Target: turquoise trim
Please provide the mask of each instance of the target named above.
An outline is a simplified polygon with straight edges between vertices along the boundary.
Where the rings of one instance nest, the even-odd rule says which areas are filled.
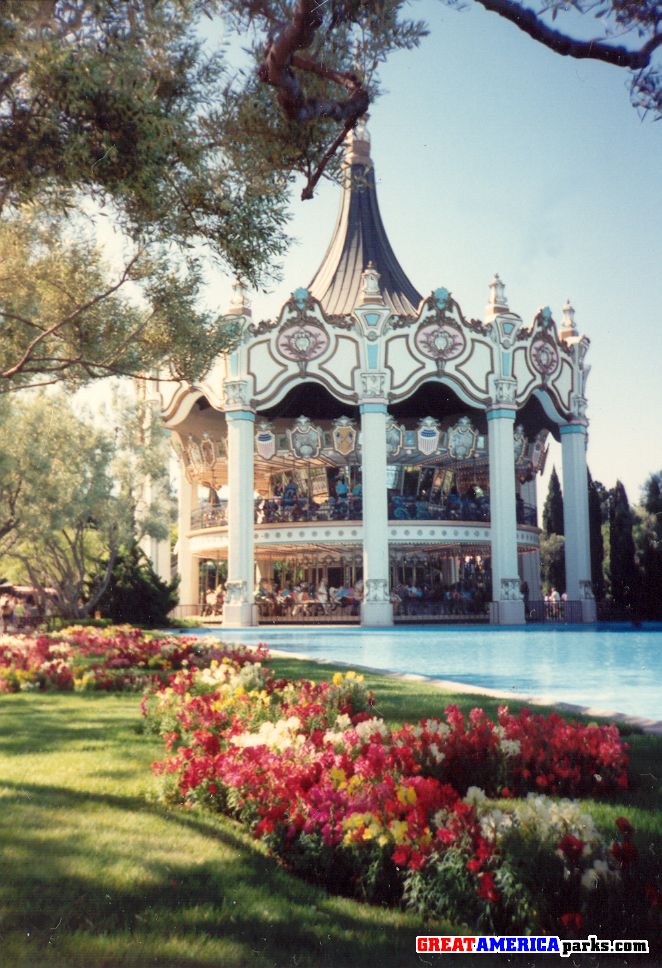
[[[376,369],[378,364],[378,346],[374,345],[368,345],[367,349],[368,353],[368,365],[370,369]]]
[[[376,403],[362,403],[359,407],[361,414],[368,413],[380,413],[387,414],[387,408],[386,404]]]
[[[509,419],[514,421],[516,414],[515,409],[497,408],[486,411],[487,422],[498,419]]]
[[[560,435],[573,434],[587,434],[587,426],[580,424],[569,424],[560,426]]]
[[[241,420],[253,422],[255,421],[255,413],[251,411],[238,410],[240,411],[230,411],[225,413],[226,420],[229,421],[242,421]]]
[[[512,359],[510,353],[506,352],[502,352],[502,361],[503,375],[506,377],[511,377],[511,367]]]

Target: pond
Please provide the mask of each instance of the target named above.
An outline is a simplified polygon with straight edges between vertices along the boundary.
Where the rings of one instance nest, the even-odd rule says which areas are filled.
[[[276,650],[399,673],[413,673],[530,697],[545,697],[551,702],[562,702],[662,721],[662,627],[647,628],[570,626],[517,629],[411,626],[394,629],[263,627],[246,629],[200,629],[198,634],[212,635],[227,642],[254,644],[262,641]]]

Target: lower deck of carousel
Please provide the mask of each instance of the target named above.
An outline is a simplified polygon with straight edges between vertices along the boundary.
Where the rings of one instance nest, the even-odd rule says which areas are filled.
[[[350,519],[331,521],[292,521],[281,524],[255,524],[254,575],[256,619],[260,624],[360,624],[363,595],[363,521]],[[492,592],[490,522],[470,520],[389,520],[389,589],[395,622],[456,622],[477,623],[489,621]],[[227,526],[200,523],[189,534],[189,547],[196,557],[198,569],[199,605],[187,611],[213,620],[222,620],[227,570]],[[516,532],[525,600],[533,591],[526,579],[538,567],[539,531],[535,526],[520,524]]]

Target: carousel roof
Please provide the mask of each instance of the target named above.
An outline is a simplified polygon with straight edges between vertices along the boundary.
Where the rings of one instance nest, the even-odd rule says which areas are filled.
[[[370,262],[380,272],[380,288],[385,301],[397,315],[416,315],[421,296],[409,280],[394,254],[385,231],[378,205],[374,169],[370,155],[370,141],[364,123],[360,123],[350,137],[346,153],[347,175],[343,189],[340,210],[331,242],[324,258],[308,289],[320,302],[327,314],[345,315],[351,313],[360,300],[362,275]]]

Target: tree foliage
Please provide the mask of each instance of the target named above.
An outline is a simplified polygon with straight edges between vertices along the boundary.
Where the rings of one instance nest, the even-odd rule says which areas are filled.
[[[639,510],[639,520],[635,532],[635,541],[639,566],[642,574],[641,595],[641,604],[643,617],[655,620],[662,620],[662,470],[649,476],[644,486],[642,506]]]
[[[557,533],[541,534],[540,545],[541,567],[541,578],[544,590],[548,593],[553,589],[562,594],[566,591],[565,560],[565,538]]]
[[[119,271],[108,268],[93,241],[80,233],[73,239],[59,220],[24,213],[6,216],[0,222],[0,392],[61,381],[73,387],[98,376],[141,373],[145,368],[165,366],[172,377],[193,380],[208,370],[215,357],[234,343],[235,332],[220,314],[199,311],[200,267],[191,260],[186,273],[169,270],[166,260],[138,250]],[[135,285],[141,285],[142,299],[136,298]]]
[[[588,476],[588,506],[592,584],[595,598],[599,602],[603,600],[605,593],[604,570],[604,544],[602,530],[603,522],[600,493],[603,486],[598,482],[594,482],[589,471]]]
[[[60,612],[69,617],[82,617],[92,612],[108,584],[119,549],[132,543],[139,518],[141,528],[159,538],[167,533],[158,508],[142,509],[138,515],[139,485],[143,474],[159,462],[153,457],[154,438],[141,447],[135,432],[142,421],[137,413],[125,412],[116,432],[101,429],[77,415],[64,397],[52,394],[22,399],[22,407],[11,407],[3,400],[0,457],[4,470],[0,495],[0,518],[3,522],[4,535],[0,548],[3,572],[35,587],[44,603],[47,589],[55,589]],[[162,464],[159,473],[167,473]]]
[[[127,548],[120,550],[116,557],[107,587],[97,602],[97,607],[105,617],[109,617],[116,623],[128,623],[152,627],[167,624],[169,612],[177,605],[176,579],[169,583],[163,582],[155,572],[151,564],[135,542]]]
[[[542,519],[543,529],[547,535],[555,534],[560,535],[564,535],[564,521],[563,500],[560,482],[554,466],[549,480],[548,491],[543,508]]]
[[[637,616],[639,609],[639,573],[635,559],[635,547],[633,535],[633,526],[635,518],[631,510],[625,489],[621,482],[617,481],[611,493],[610,518],[610,581],[611,595],[615,608],[627,614]]]

